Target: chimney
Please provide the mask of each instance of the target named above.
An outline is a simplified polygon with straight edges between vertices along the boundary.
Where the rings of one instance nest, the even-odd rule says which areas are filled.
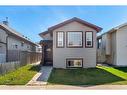
[[[8,26],[9,25],[8,18],[7,16],[5,21],[3,21],[3,25],[4,24]]]

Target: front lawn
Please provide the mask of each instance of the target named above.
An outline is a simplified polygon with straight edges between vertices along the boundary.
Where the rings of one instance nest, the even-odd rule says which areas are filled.
[[[109,84],[127,84],[127,67],[121,67],[117,68],[113,67],[100,66],[102,67],[97,66],[96,68],[82,69],[84,68],[76,69],[53,69],[53,70],[48,80],[48,83],[51,84],[56,84],[73,85],[92,85]]]
[[[35,65],[28,65],[24,66],[16,70],[11,72],[4,75],[1,75],[0,78],[0,85],[24,85],[29,82],[34,75],[38,72],[40,68],[39,65],[33,66]]]

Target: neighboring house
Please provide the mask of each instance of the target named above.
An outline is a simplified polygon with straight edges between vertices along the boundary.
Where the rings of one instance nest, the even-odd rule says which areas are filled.
[[[37,47],[36,45],[36,52],[41,53],[42,53],[42,46],[38,43],[36,43]]]
[[[113,28],[107,32],[98,37],[98,53],[97,51],[98,55],[98,61],[100,62],[104,62],[112,65],[121,66],[127,66],[127,23],[123,24],[114,28]]]
[[[96,65],[96,33],[100,32],[102,29],[102,28],[75,17],[71,19],[51,27],[46,31],[39,34],[43,39],[41,42],[42,46],[42,51],[43,49],[42,56],[42,61],[43,65],[53,65],[53,67],[58,68],[62,68],[79,67],[87,68],[90,67],[95,67]]]
[[[31,41],[27,38],[21,34],[17,32],[8,26],[7,21],[6,24],[4,20],[4,23],[0,23],[0,63],[3,62],[4,62],[8,61],[9,57],[9,55],[8,55],[11,50],[12,53],[12,51],[16,52],[14,51],[35,51],[36,44]]]

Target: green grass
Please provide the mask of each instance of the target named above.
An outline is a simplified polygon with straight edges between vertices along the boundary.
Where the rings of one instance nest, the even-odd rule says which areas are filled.
[[[53,69],[53,70],[48,80],[48,83],[51,84],[56,84],[73,85],[93,85],[110,84],[127,84],[127,67],[120,67],[116,68],[114,67],[110,67],[100,66],[102,67],[97,66],[96,68],[82,69],[84,68],[76,69]]]
[[[38,72],[40,68],[39,65],[34,66],[32,65],[28,65],[24,66],[14,71],[8,73],[4,75],[1,75],[0,78],[0,85],[24,85],[29,82],[34,75]]]

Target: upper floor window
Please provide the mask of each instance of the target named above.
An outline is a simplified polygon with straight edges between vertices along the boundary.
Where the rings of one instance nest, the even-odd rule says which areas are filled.
[[[15,45],[16,50],[18,47],[18,45]]]
[[[92,48],[93,46],[93,32],[91,31],[86,31],[85,34],[85,47],[88,48]]]
[[[28,44],[27,46],[28,50],[30,47]]]
[[[81,31],[75,31],[73,32],[72,30],[71,32],[67,32],[67,47],[83,47],[83,32]]]
[[[59,47],[64,47],[64,32],[60,31],[56,33],[56,39],[57,37],[56,42],[56,46]]]
[[[21,46],[23,47],[24,46],[24,42],[21,42]]]

